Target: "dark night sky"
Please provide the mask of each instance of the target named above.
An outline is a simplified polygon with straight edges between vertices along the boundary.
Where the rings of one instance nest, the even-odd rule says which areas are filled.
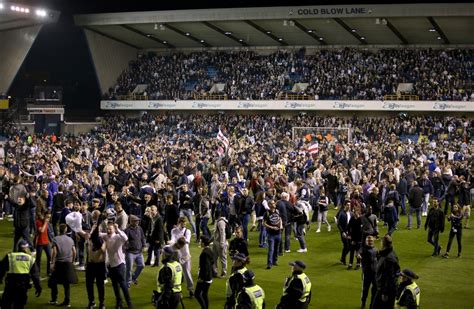
[[[64,103],[66,107],[66,116],[82,111],[90,115],[99,113],[100,92],[85,37],[81,29],[74,26],[73,15],[78,14],[114,12],[185,9],[269,6],[354,4],[357,1],[310,1],[293,0],[281,1],[277,0],[231,1],[205,1],[167,1],[160,0],[138,1],[124,1],[84,0],[80,1],[66,0],[19,0],[17,3],[61,11],[61,16],[58,24],[45,25],[37,38],[10,89],[10,94],[15,97],[24,97],[32,93],[37,80],[47,79],[47,85],[59,85],[63,87],[64,93]],[[422,3],[445,2],[449,1],[358,1],[357,2],[365,4],[378,3]],[[465,0],[455,2],[471,2]]]

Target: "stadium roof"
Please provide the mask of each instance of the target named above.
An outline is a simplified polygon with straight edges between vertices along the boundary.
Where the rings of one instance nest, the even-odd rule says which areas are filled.
[[[474,3],[439,3],[433,4],[346,5],[249,8],[185,10],[92,14],[75,16],[75,23],[99,34],[139,49],[183,48],[265,46],[358,45],[398,45],[402,44],[417,45],[439,45],[446,44],[457,45],[474,44],[474,36],[470,35],[474,27]]]
[[[56,11],[47,9],[41,7],[37,7],[11,2],[6,2],[0,1],[0,32],[14,30],[31,27],[48,23],[53,23],[57,22],[60,13]]]

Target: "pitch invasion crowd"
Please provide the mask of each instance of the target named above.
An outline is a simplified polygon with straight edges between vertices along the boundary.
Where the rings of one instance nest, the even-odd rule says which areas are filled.
[[[36,253],[36,263],[40,268],[42,252],[46,253],[53,305],[57,300],[57,284],[64,284],[66,293],[63,305],[69,305],[69,284],[76,281],[74,277],[59,280],[57,276],[58,248],[70,244],[61,235],[72,236],[74,252],[67,257],[80,270],[86,270],[89,303],[94,304],[93,283],[96,279],[99,292],[99,303],[103,306],[105,269],[95,270],[93,262],[107,263],[118,305],[122,303],[121,290],[129,308],[133,307],[128,289],[137,282],[144,265],[160,266],[160,261],[179,264],[190,296],[195,295],[203,309],[208,307],[207,293],[213,277],[228,277],[227,308],[250,301],[239,297],[245,282],[253,284],[253,273],[243,272],[249,253],[247,241],[249,229],[259,229],[259,247],[268,248],[267,270],[277,264],[279,255],[290,252],[290,241],[296,237],[300,247],[297,254],[303,259],[308,250],[304,235],[313,231],[319,234],[323,223],[329,231],[337,229],[341,235],[342,251],[340,261],[350,269],[362,267],[366,279],[362,301],[364,306],[372,282],[372,307],[401,298],[402,290],[397,291],[396,272],[385,273],[376,259],[388,259],[382,255],[388,252],[393,263],[398,262],[389,237],[383,241],[388,246],[378,254],[373,247],[373,237],[395,234],[398,228],[422,228],[423,215],[435,256],[440,254],[439,235],[444,229],[446,216],[451,223],[449,240],[444,257],[448,258],[452,240],[456,237],[461,256],[462,225],[468,223],[472,194],[473,121],[465,118],[419,116],[411,117],[404,116],[381,118],[342,118],[305,115],[283,117],[255,115],[144,115],[138,119],[128,119],[122,116],[108,116],[93,132],[79,136],[31,136],[12,127],[3,127],[10,140],[0,149],[1,213],[14,223],[14,244],[23,239]],[[315,131],[292,140],[291,130],[293,126],[351,128],[351,142],[343,130],[329,135]],[[201,240],[203,246],[197,284],[193,282],[189,243]],[[310,295],[305,292],[306,285],[299,287],[297,294],[289,293],[280,300],[282,308],[295,294],[309,303]],[[80,228],[66,218],[75,212],[82,214]],[[305,262],[295,261],[293,266],[298,275],[304,272]],[[401,215],[409,215],[408,227],[397,226]],[[229,147],[215,136],[219,130],[229,139]],[[405,135],[418,135],[419,143],[399,138]],[[335,218],[328,218],[327,213],[333,207],[339,210]],[[231,280],[236,273],[243,278],[240,285]],[[230,255],[233,266],[229,276],[227,261]],[[172,278],[160,270],[160,278]],[[50,265],[51,249],[56,263]],[[147,247],[147,261],[141,256]],[[95,252],[103,247],[104,254]]]
[[[142,55],[129,66],[120,76],[115,87],[111,88],[105,98],[113,99],[120,95],[130,94],[138,84],[148,84],[146,92],[150,99],[192,99],[196,96],[208,93],[216,82],[225,84],[225,89],[217,94],[225,94],[230,99],[250,100],[275,99],[286,93],[291,93],[295,83],[308,83],[308,87],[301,94],[305,93],[313,99],[360,100],[381,100],[386,95],[397,94],[398,83],[413,83],[413,90],[409,93],[419,96],[420,100],[456,100],[461,101],[474,100],[472,89],[472,72],[473,50],[393,49],[367,50],[344,48],[346,49],[319,50],[310,55],[303,49],[296,51],[280,51],[267,55],[259,54],[252,51],[226,52],[196,52],[188,54],[178,53],[162,56],[152,54]]]

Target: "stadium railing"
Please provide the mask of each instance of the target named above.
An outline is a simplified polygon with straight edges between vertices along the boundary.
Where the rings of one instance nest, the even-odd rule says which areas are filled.
[[[399,94],[395,94],[393,95],[384,95],[384,100],[391,101],[419,101],[419,96],[415,95],[407,95]]]

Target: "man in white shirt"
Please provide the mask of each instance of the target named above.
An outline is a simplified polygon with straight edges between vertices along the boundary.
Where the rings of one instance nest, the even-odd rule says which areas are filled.
[[[191,239],[191,231],[186,228],[186,218],[181,216],[178,220],[178,225],[172,229],[171,233],[171,237],[170,244],[175,248],[178,253],[178,262],[182,265],[184,278],[186,282],[188,291],[191,298],[194,296],[194,285],[191,273],[191,257],[189,248],[189,244]]]
[[[120,289],[122,289],[127,306],[130,309],[134,308],[130,298],[128,287],[126,280],[126,272],[125,255],[123,251],[123,245],[127,242],[128,238],[126,234],[118,228],[118,225],[110,221],[107,225],[107,234],[101,233],[100,236],[106,243],[106,249],[109,271],[109,276],[111,279],[116,299],[116,308],[122,308],[122,300],[120,292]]]

